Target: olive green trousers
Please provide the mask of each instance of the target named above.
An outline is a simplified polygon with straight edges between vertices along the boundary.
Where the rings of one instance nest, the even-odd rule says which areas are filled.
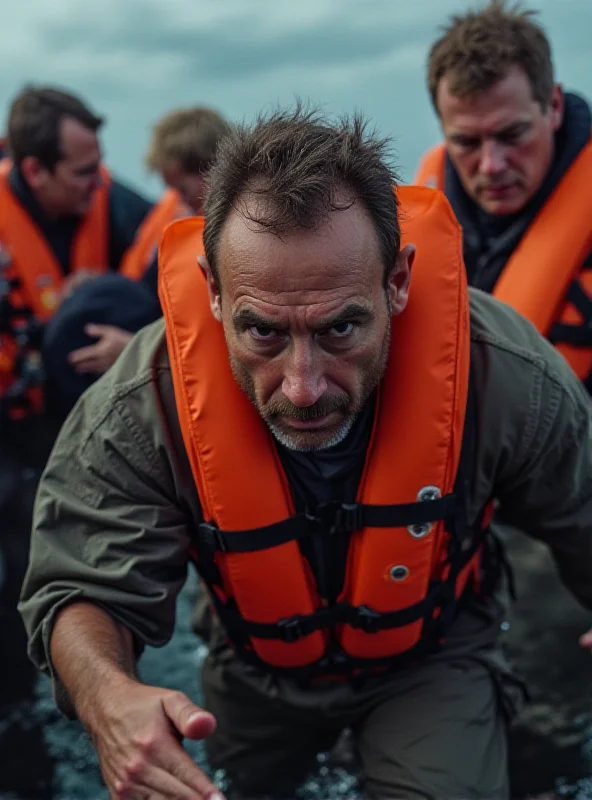
[[[217,731],[205,742],[211,767],[225,770],[241,797],[256,798],[268,796],[275,800],[294,799],[294,789],[312,767],[319,752],[330,750],[346,727],[351,730],[362,777],[365,800],[402,798],[440,800],[506,800],[508,793],[506,727],[521,702],[520,683],[507,667],[497,644],[497,629],[467,612],[457,622],[444,650],[414,665],[397,670],[385,677],[368,679],[360,688],[346,683],[318,683],[307,687],[285,678],[280,679],[241,662],[227,649],[213,647],[203,666],[202,681],[206,707],[218,718]]]

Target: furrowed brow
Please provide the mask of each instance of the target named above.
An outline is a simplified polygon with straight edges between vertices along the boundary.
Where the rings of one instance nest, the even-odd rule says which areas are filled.
[[[326,330],[332,327],[349,322],[367,323],[371,320],[373,316],[371,311],[367,307],[354,303],[349,305],[337,314],[333,316],[315,324],[315,330]]]
[[[260,327],[269,327],[279,330],[281,326],[279,326],[274,322],[262,316],[251,308],[244,308],[232,317],[233,327],[239,332],[244,328],[257,326]]]

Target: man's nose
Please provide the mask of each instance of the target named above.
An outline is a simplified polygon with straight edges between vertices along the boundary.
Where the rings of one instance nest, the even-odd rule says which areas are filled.
[[[490,140],[486,139],[482,144],[479,168],[481,174],[488,176],[493,176],[498,175],[504,171],[506,166],[505,150],[503,146],[494,140]]]
[[[297,407],[307,407],[313,405],[325,392],[327,388],[327,382],[323,372],[319,357],[315,353],[312,343],[303,343],[295,342],[292,347],[286,363],[282,385],[282,393]]]

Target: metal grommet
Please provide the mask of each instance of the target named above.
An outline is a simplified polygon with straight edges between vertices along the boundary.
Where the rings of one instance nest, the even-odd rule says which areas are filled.
[[[417,497],[417,502],[433,501],[438,499],[442,496],[440,490],[437,486],[431,485],[420,488]],[[415,538],[421,538],[429,534],[432,529],[432,523],[418,523],[407,526],[407,531]]]
[[[429,534],[432,528],[432,523],[423,523],[421,524],[413,524],[407,527],[408,532],[415,538],[421,538]]]
[[[417,498],[417,502],[431,501],[439,499],[441,497],[441,493],[440,489],[436,486],[431,485],[423,487],[418,493]]]
[[[409,573],[409,569],[404,565],[397,565],[390,568],[389,572],[389,576],[391,580],[398,581],[403,581],[408,577]]]

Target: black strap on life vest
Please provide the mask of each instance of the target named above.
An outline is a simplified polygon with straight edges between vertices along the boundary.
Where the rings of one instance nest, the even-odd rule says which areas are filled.
[[[573,305],[582,316],[582,322],[578,324],[569,324],[558,322],[553,325],[548,338],[554,344],[563,343],[582,348],[592,348],[592,298],[585,291],[580,279],[576,278],[569,287],[565,300]],[[582,266],[582,272],[592,269],[592,251]],[[583,381],[588,391],[592,394],[592,369],[590,373]]]
[[[210,588],[215,609],[233,645],[245,660],[260,665],[264,664],[254,653],[249,638],[276,639],[290,643],[323,629],[331,629],[346,624],[370,634],[424,620],[422,635],[417,645],[405,654],[384,659],[352,659],[348,656],[341,660],[340,672],[390,664],[412,658],[436,649],[453,620],[457,609],[456,587],[459,573],[471,560],[483,542],[483,527],[480,519],[476,526],[468,528],[466,504],[475,451],[475,433],[474,390],[470,387],[462,449],[454,492],[441,498],[424,500],[409,504],[373,505],[354,503],[333,503],[318,507],[314,513],[299,514],[264,528],[239,531],[222,531],[211,523],[200,523],[194,535],[197,570]],[[342,602],[306,615],[295,616],[272,623],[261,623],[246,619],[240,613],[233,598],[223,599],[222,580],[215,562],[216,553],[255,552],[309,536],[350,534],[365,527],[399,528],[443,521],[450,536],[445,579],[432,582],[424,599],[406,608],[390,612],[378,612],[366,606],[356,606]],[[281,673],[300,677],[319,674],[322,666],[314,664],[311,668],[279,669]],[[331,658],[329,672],[336,671],[335,659]]]
[[[355,503],[332,503],[318,506],[313,512],[300,513],[273,524],[261,528],[238,531],[223,531],[210,523],[202,523],[198,528],[197,540],[200,547],[205,547],[209,552],[234,553],[255,552],[311,536],[353,533],[365,527],[391,528],[425,524],[447,519],[453,510],[456,497],[451,494],[438,499],[399,505],[371,505]]]

